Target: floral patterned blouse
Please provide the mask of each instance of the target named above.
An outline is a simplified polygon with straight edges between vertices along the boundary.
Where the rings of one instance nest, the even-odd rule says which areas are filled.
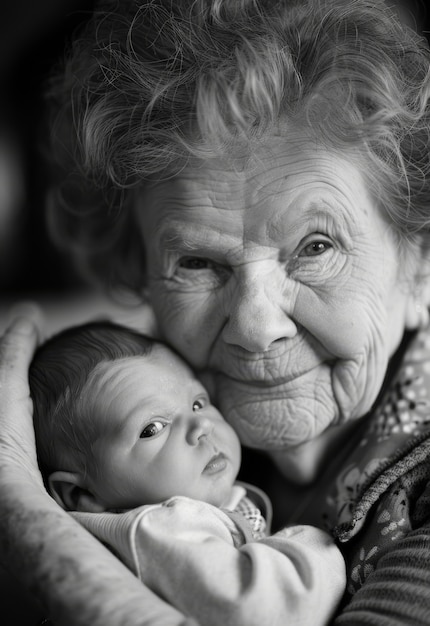
[[[355,442],[329,493],[324,495],[322,510],[322,524],[334,534],[346,560],[347,568],[347,591],[343,611],[336,623],[352,626],[357,624],[430,626],[430,330],[417,333],[409,342],[400,367],[392,379],[377,408],[370,417],[366,429]]]

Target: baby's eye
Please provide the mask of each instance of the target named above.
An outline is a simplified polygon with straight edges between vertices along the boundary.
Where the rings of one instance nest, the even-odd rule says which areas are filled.
[[[166,427],[166,423],[163,422],[158,420],[154,420],[154,421],[148,424],[142,431],[140,435],[140,438],[147,438],[152,437],[156,435],[160,432]]]
[[[206,406],[207,402],[206,401],[204,398],[199,398],[193,402],[193,410],[194,412],[198,411],[202,409]]]

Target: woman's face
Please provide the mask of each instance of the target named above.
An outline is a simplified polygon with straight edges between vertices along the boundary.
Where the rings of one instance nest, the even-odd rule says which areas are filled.
[[[225,418],[233,425],[245,445],[271,451],[279,462],[279,453],[299,459],[301,449],[306,454],[307,444],[331,428],[367,413],[381,388],[388,361],[403,336],[409,293],[402,271],[398,244],[352,156],[330,153],[298,133],[286,139],[276,135],[244,168],[233,170],[226,161],[193,162],[173,180],[153,185],[143,193],[137,206],[146,252],[150,296],[162,335],[197,369],[212,372],[217,401]]]

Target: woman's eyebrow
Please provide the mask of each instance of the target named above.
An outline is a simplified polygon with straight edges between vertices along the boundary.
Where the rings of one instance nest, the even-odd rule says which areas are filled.
[[[342,203],[337,200],[328,201],[324,200],[313,201],[308,205],[304,205],[302,210],[296,217],[293,223],[289,225],[290,229],[294,229],[299,230],[305,228],[310,225],[325,221],[338,229],[347,233],[354,229],[355,219],[355,215],[350,211],[346,211],[345,207],[342,207]],[[286,218],[282,215],[276,224],[274,221],[275,228],[279,224],[285,222]]]
[[[193,232],[191,237],[187,229],[177,229],[170,227],[166,228],[161,228],[159,234],[159,242],[164,249],[171,252],[174,252],[179,249],[181,250],[188,249],[193,250],[198,244],[195,236],[195,232]]]
[[[159,244],[167,251],[171,252],[188,250],[193,251],[201,249],[207,249],[208,246],[213,247],[215,238],[217,238],[219,247],[227,250],[230,249],[235,239],[232,235],[219,231],[215,228],[195,223],[173,222],[166,224],[161,224],[156,232]]]

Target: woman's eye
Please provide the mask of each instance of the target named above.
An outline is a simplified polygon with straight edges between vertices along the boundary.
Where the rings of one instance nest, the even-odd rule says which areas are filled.
[[[211,268],[214,265],[207,259],[199,257],[186,257],[181,259],[179,263],[180,267],[191,270],[202,270]]]
[[[177,276],[182,280],[195,281],[201,281],[196,284],[208,287],[217,287],[225,283],[229,279],[231,272],[229,267],[205,257],[184,256],[178,260],[177,269]]]
[[[165,423],[157,420],[150,423],[143,429],[140,435],[140,438],[147,438],[152,437],[156,435],[160,432],[166,427]]]
[[[200,410],[204,408],[206,404],[206,402],[202,399],[198,399],[193,402],[193,411],[195,412]]]
[[[333,247],[329,242],[322,240],[316,240],[306,245],[300,252],[298,256],[317,256],[322,254]]]

